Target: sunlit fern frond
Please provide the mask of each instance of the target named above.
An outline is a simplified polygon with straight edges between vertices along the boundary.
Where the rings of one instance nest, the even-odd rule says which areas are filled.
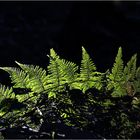
[[[135,53],[135,56],[134,54],[128,62],[126,67],[125,65],[124,72],[125,77],[126,75],[126,80],[128,81],[129,80],[133,80],[135,78],[136,72],[136,66],[137,56]]]
[[[45,90],[45,86],[47,82],[46,70],[45,70],[42,68],[38,66],[23,64],[20,63],[16,61],[16,62],[21,68],[28,76],[29,77],[29,81],[28,85],[29,83],[29,89],[30,87],[32,91],[39,93],[39,92],[43,92]]]
[[[122,48],[120,47],[117,54],[116,59],[115,57],[115,62],[112,69],[112,75],[111,73],[110,78],[114,81],[120,81],[122,79],[123,75],[123,66],[122,53]]]
[[[96,74],[94,72],[96,71],[96,67],[92,60],[87,52],[83,46],[82,49],[82,58],[80,70],[80,77],[84,80],[88,80],[93,76]]]
[[[12,86],[11,88],[4,86],[6,85],[1,85],[0,83],[0,100],[4,99],[5,98],[15,98],[15,93],[13,91]]]
[[[124,86],[122,85],[124,84],[122,84],[118,82],[119,83],[114,83],[114,89],[111,95],[113,96],[111,97],[122,97],[127,95],[126,91],[126,87]]]
[[[81,85],[83,92],[84,92],[89,88],[93,87],[97,81],[96,73],[97,74],[99,73],[96,71],[96,67],[92,60],[87,52],[83,46],[82,48],[82,57],[80,71],[80,75],[79,80],[84,84],[81,84]]]
[[[10,109],[11,105],[11,102],[15,101],[15,93],[13,91],[12,87],[7,87],[4,85],[0,84],[0,117],[4,115],[2,114],[6,114],[4,113],[6,112]]]
[[[50,49],[50,55],[48,57],[50,58],[49,65],[47,68],[48,70],[47,80],[48,79],[47,89],[54,88],[54,89],[59,91],[62,87],[63,88],[62,84],[63,86],[66,82],[64,76],[65,74],[62,69],[60,65],[62,64],[60,59],[59,58],[59,57],[55,51],[53,50],[55,49]]]
[[[60,62],[60,66],[62,71],[64,75],[64,78],[67,84],[71,87],[72,87],[72,85],[75,81],[76,83],[76,79],[78,75],[77,70],[78,70],[78,66],[74,63],[66,60],[65,59],[61,59]]]
[[[117,97],[123,96],[125,95],[125,91],[124,82],[125,84],[124,77],[124,66],[122,58],[122,50],[121,46],[118,50],[118,51],[117,55],[115,59],[115,64],[114,62],[113,67],[111,71],[111,72],[108,77],[109,78],[108,81],[107,89],[109,90],[113,89],[113,93],[112,96]]]
[[[20,68],[8,67],[0,67],[0,69],[1,69],[9,73],[11,81],[12,84],[13,82],[14,86],[12,87],[17,88],[29,88],[28,83],[29,85],[29,77],[24,71],[19,69]]]

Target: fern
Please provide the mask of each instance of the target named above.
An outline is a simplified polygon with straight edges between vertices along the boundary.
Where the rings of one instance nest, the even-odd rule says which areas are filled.
[[[0,100],[2,100],[6,98],[15,98],[15,95],[13,91],[12,86],[11,88],[4,86],[6,85],[1,85],[0,83]]]
[[[65,90],[65,85],[67,82],[64,76],[65,76],[65,73],[62,68],[64,65],[61,60],[57,54],[54,50],[55,49],[50,49],[50,55],[47,56],[50,58],[50,62],[48,67],[47,68],[48,72],[47,79],[47,83],[46,87],[49,99],[50,98],[56,98],[56,94],[59,92],[61,92]]]
[[[140,79],[140,67],[138,67],[136,71],[136,78],[139,79]]]
[[[84,47],[82,47],[82,58],[80,72],[80,77],[81,79],[86,81],[87,80],[88,80],[96,74],[94,73],[96,70],[96,66],[95,65],[88,54]]]
[[[76,64],[72,62],[68,61],[64,60],[66,59],[61,59],[60,61],[60,65],[61,69],[64,74],[64,78],[67,84],[72,88],[74,88],[74,83],[76,82],[76,78],[78,77],[77,69],[78,71],[78,66],[76,66]]]
[[[108,77],[109,78],[107,87],[108,89],[109,90],[114,89],[113,93],[112,94],[113,97],[120,97],[126,95],[126,88],[124,86],[124,82],[125,84],[124,79],[124,71],[123,73],[124,69],[124,66],[122,58],[122,49],[121,46],[118,50],[117,56],[116,56],[114,65],[113,66],[111,73]]]
[[[62,84],[63,86],[66,82],[64,78],[64,74],[65,75],[63,71],[62,70],[61,66],[60,65],[62,64],[59,58],[59,57],[53,49],[52,50],[51,48],[49,57],[50,59],[50,63],[48,67],[47,66],[48,70],[48,73],[47,78],[48,82],[47,86],[48,90],[50,88],[58,89],[59,92],[63,87]]]
[[[117,54],[114,65],[113,64],[112,73],[110,76],[110,77],[113,81],[117,81],[118,82],[122,79],[123,75],[123,66],[122,53],[122,48],[120,47]]]
[[[94,86],[97,81],[97,79],[96,74],[100,74],[96,71],[96,67],[92,60],[87,52],[83,46],[82,49],[82,58],[80,70],[80,77],[77,79],[80,80],[80,84],[78,85],[81,90],[83,90],[84,93],[87,89],[88,89]]]
[[[136,74],[136,80],[134,82],[136,93],[140,93],[140,67],[138,67],[135,74]]]
[[[136,61],[137,55],[132,56],[128,62],[126,66],[124,66],[122,58],[122,48],[120,47],[113,66],[110,73],[109,69],[104,73],[98,72],[96,67],[86,50],[82,46],[82,58],[81,62],[80,73],[78,73],[78,66],[74,63],[60,58],[54,50],[55,49],[51,49],[49,57],[50,61],[49,65],[46,70],[37,66],[32,65],[22,64],[16,61],[20,68],[7,67],[0,67],[3,70],[9,73],[13,85],[11,88],[4,86],[0,84],[0,119],[3,118],[8,120],[9,124],[11,123],[10,128],[20,124],[21,126],[26,123],[30,127],[35,127],[39,128],[43,124],[38,124],[42,118],[44,119],[50,120],[54,127],[54,117],[57,123],[58,118],[64,122],[68,126],[72,126],[77,127],[84,130],[88,128],[93,125],[94,128],[96,128],[96,124],[102,119],[101,124],[104,121],[109,121],[106,123],[110,123],[110,119],[113,115],[118,118],[120,117],[120,112],[126,112],[126,109],[129,109],[131,112],[131,108],[127,108],[131,103],[125,102],[124,104],[123,101],[127,98],[121,98],[124,96],[129,94],[131,96],[132,102],[132,106],[139,109],[139,95],[133,96],[135,95],[130,93],[140,93],[140,67],[136,68]],[[19,108],[11,109],[16,104],[21,105]],[[37,121],[32,120],[31,117],[35,117],[36,115],[36,120],[39,115],[39,120]],[[16,95],[16,91],[23,89],[23,94],[17,93]],[[37,110],[38,108],[42,115],[37,114]],[[99,118],[96,121],[91,119]],[[113,98],[111,97],[122,97],[120,98]],[[6,109],[9,111],[6,115]],[[9,101],[16,101],[16,103],[11,102]],[[27,91],[29,87],[31,90]],[[115,132],[113,126],[113,131],[111,132]],[[52,100],[49,98],[53,98]],[[108,117],[108,119],[104,119]],[[5,107],[8,106],[9,108]],[[127,122],[127,116],[126,119]]]
[[[122,57],[122,48],[120,47],[118,51],[118,53],[116,57],[115,62],[112,69],[112,73],[109,76],[109,78],[108,89],[112,89],[113,88],[114,90],[112,94],[113,97],[117,97],[124,96],[127,94],[130,94],[131,91],[131,94],[135,94],[135,91],[134,83],[133,83],[136,77],[136,61],[137,56],[136,54],[132,56],[130,60],[128,62],[126,66],[124,68]],[[132,93],[133,91],[134,93]]]
[[[125,65],[124,71],[124,75],[126,76],[126,81],[130,80],[130,81],[134,80],[136,73],[136,66],[137,56],[135,53],[135,56],[134,54],[128,62],[126,67]]]
[[[11,105],[10,106],[10,101],[13,99],[15,99],[15,93],[13,91],[12,86],[11,88],[4,86],[6,85],[1,85],[0,83],[0,116],[1,116],[5,113],[4,109],[5,110],[9,109]]]
[[[44,91],[45,89],[46,84],[47,82],[46,71],[42,68],[41,68],[38,66],[29,65],[25,64],[22,64],[16,61],[16,62],[27,75],[29,78],[28,85],[29,89],[30,87],[32,91],[35,92],[39,93]]]
[[[14,89],[12,90],[15,90],[15,88],[19,89],[18,93],[16,93],[16,100],[17,98],[19,102],[22,102],[27,99],[34,95],[34,94],[32,93],[37,92],[39,91],[35,89],[39,87],[37,86],[31,85],[31,82],[33,82],[32,79],[30,79],[28,74],[24,71],[19,69],[20,68],[6,67],[0,67],[0,69],[1,69],[9,73],[11,79],[11,83],[15,84],[13,86]],[[20,91],[20,89],[28,89],[31,88],[33,92],[28,92],[24,91],[24,92],[21,96]],[[35,96],[36,97],[32,98],[32,101],[36,102],[37,97]]]
[[[29,75],[28,75],[23,71],[17,68],[7,67],[0,67],[0,69],[1,69],[9,73],[10,75],[11,83],[12,83],[15,85],[12,87],[17,88],[29,88],[28,83],[29,85]]]

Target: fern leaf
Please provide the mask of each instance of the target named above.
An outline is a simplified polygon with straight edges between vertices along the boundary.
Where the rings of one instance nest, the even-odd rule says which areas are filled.
[[[129,80],[133,80],[135,78],[136,72],[136,66],[137,56],[135,53],[135,56],[134,54],[128,62],[126,67],[125,65],[124,72],[125,77],[126,75],[126,80],[128,81]]]
[[[0,67],[0,69],[1,69],[9,73],[11,80],[11,82],[15,85],[12,87],[17,88],[28,88],[29,78],[25,72],[17,68],[9,67]]]
[[[38,93],[39,92],[41,92],[45,90],[45,86],[47,82],[46,70],[45,70],[42,68],[41,68],[38,66],[23,64],[20,63],[16,61],[16,62],[21,68],[29,77],[29,88],[31,88],[31,90]]]
[[[82,47],[82,58],[80,72],[80,77],[84,79],[85,80],[89,80],[93,75],[94,77],[94,73],[92,73],[96,71],[96,67],[91,59],[89,55],[86,51],[84,47]]]
[[[114,83],[114,90],[111,95],[113,96],[111,97],[122,97],[127,95],[125,86],[121,86],[123,85],[119,83]]]
[[[72,62],[68,61],[64,60],[66,59],[61,59],[60,62],[60,66],[62,71],[64,75],[65,80],[68,84],[72,86],[72,83],[75,82],[78,75],[77,70],[78,70],[78,66],[76,66],[76,64]]]
[[[1,85],[0,83],[0,100],[4,98],[15,98],[15,95],[13,91],[12,86],[11,88],[4,86],[6,85]]]
[[[1,116],[5,113],[3,112],[7,112],[8,111],[7,115],[11,110],[11,106],[12,108],[11,104],[14,103],[16,98],[14,97],[16,97],[14,92],[13,91],[12,86],[11,88],[4,86],[6,85],[1,85],[0,83],[0,116]]]
[[[120,81],[122,79],[123,75],[123,66],[122,53],[122,48],[120,47],[117,54],[114,65],[113,64],[112,73],[110,76],[111,79],[115,81]]]
[[[83,92],[84,92],[89,88],[90,88],[96,83],[94,82],[96,79],[95,75],[97,74],[96,69],[96,67],[92,60],[87,52],[83,46],[82,49],[82,58],[80,70],[80,76],[79,80],[80,80],[84,83],[82,84]]]
[[[1,85],[0,83],[0,108],[4,108],[3,107],[5,108],[7,106],[3,106],[2,103],[4,100],[9,99],[14,99],[15,97],[15,93],[13,91],[12,86],[11,88],[4,86],[6,85]],[[8,106],[8,101],[7,104]]]
[[[125,87],[124,86],[125,81],[124,78],[124,67],[122,57],[122,50],[121,46],[118,50],[117,57],[116,55],[114,66],[113,64],[112,73],[107,77],[109,78],[108,81],[107,89],[109,90],[113,89],[113,91],[112,96],[115,97],[120,97],[125,95],[126,91]]]
[[[62,87],[60,86],[66,83],[64,77],[64,72],[62,70],[61,65],[60,67],[61,63],[61,59],[60,61],[59,57],[53,49],[50,49],[50,56],[49,54],[50,62],[48,68],[47,66],[48,72],[48,76],[47,74],[48,79],[48,83],[47,87],[48,89],[51,88],[56,88],[56,90]]]
[[[136,78],[140,80],[140,67],[138,67],[136,71]]]
[[[140,93],[140,67],[138,67],[136,71],[136,81],[135,79],[134,83],[136,89],[136,92]]]

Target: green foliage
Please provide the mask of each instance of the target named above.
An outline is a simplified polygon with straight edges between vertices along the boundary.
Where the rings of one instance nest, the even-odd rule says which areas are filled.
[[[27,77],[29,77],[28,85],[27,88],[31,88],[33,92],[35,92],[39,93],[45,90],[45,86],[47,82],[46,73],[46,71],[38,66],[37,66],[22,64],[16,61],[16,62],[27,75]]]
[[[0,90],[1,100],[5,98],[14,98],[15,97],[15,93],[14,95],[12,88],[6,87],[4,85],[0,85]]]
[[[118,53],[116,57],[114,65],[113,65],[111,77],[113,81],[117,81],[118,82],[122,79],[123,75],[123,66],[122,53],[122,48],[120,47],[118,51]]]
[[[78,77],[78,72],[77,74],[78,67],[75,63],[68,61],[64,60],[66,59],[61,59],[60,63],[61,69],[64,74],[65,83],[70,84],[68,85],[72,88],[75,88],[73,87],[77,77]]]
[[[62,70],[61,71],[60,61],[59,57],[53,49],[51,49],[50,52],[50,57],[49,55],[50,61],[50,63],[48,67],[48,74],[50,74],[46,77],[48,77],[48,88],[54,88],[58,89],[59,92],[60,85],[64,84],[65,83],[64,78],[64,74]]]
[[[136,71],[135,80],[134,79],[135,91],[136,93],[140,93],[140,67],[138,67]]]
[[[81,66],[79,67],[74,63],[61,58],[53,49],[50,49],[50,53],[48,56],[50,60],[48,66],[44,69],[38,66],[23,64],[16,61],[19,68],[9,67],[0,67],[0,69],[6,71],[10,75],[11,83],[11,87],[7,87],[3,85],[0,85],[0,121],[4,121],[0,126],[7,128],[7,127],[14,128],[18,126],[22,127],[26,125],[35,130],[39,131],[38,138],[41,138],[41,129],[45,123],[48,127],[50,123],[52,127],[48,130],[46,129],[48,136],[47,138],[56,138],[59,134],[57,126],[57,122],[61,122],[68,127],[74,127],[81,132],[88,131],[91,133],[96,133],[98,138],[131,138],[134,133],[138,130],[138,125],[140,121],[136,116],[140,116],[140,67],[137,68],[136,62],[137,60],[137,54],[133,55],[126,65],[125,64],[122,59],[122,49],[120,46],[111,71],[109,68],[105,73],[98,72],[96,67],[86,50],[82,46],[82,55]],[[134,115],[134,118],[131,116]]]
[[[108,89],[111,90],[109,89],[114,89],[113,93],[112,91],[112,96],[115,97],[119,97],[124,96],[126,95],[125,88],[124,86],[123,88],[124,80],[124,75],[123,70],[124,66],[122,58],[122,48],[120,47],[118,51],[117,55],[115,59],[115,63],[114,64],[111,72],[109,76]]]
[[[82,57],[80,71],[80,75],[78,79],[80,82],[79,81],[78,86],[80,86],[80,88],[78,89],[80,89],[84,92],[88,89],[94,87],[97,82],[99,82],[99,77],[97,77],[97,74],[101,74],[100,73],[96,71],[96,67],[92,60],[87,52],[83,46],[82,49]]]
[[[137,54],[133,55],[131,59],[128,61],[127,66],[125,66],[124,70],[124,74],[126,77],[127,82],[128,80],[130,81],[134,80],[136,73],[136,67],[137,55],[135,55]]]
[[[1,116],[4,112],[2,111],[7,110],[11,111],[9,109],[11,106],[10,101],[12,101],[12,99],[15,99],[15,94],[13,92],[12,88],[7,87],[2,85],[0,85],[0,106],[1,112],[0,111]]]
[[[0,67],[0,69],[1,69],[9,73],[12,85],[13,84],[15,85],[12,87],[19,88],[28,88],[29,78],[24,71],[20,70],[19,68],[5,67]]]

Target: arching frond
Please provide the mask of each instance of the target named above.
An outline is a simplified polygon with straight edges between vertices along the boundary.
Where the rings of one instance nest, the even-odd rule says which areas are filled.
[[[21,68],[29,77],[29,87],[30,87],[32,91],[37,92],[41,92],[45,90],[46,82],[47,84],[46,70],[45,70],[42,68],[41,68],[38,66],[23,64],[20,63],[16,61],[16,62]]]
[[[1,69],[9,73],[11,80],[11,82],[15,85],[12,87],[17,88],[29,88],[28,83],[29,85],[29,77],[24,71],[17,68],[9,67],[0,67],[0,69]]]

